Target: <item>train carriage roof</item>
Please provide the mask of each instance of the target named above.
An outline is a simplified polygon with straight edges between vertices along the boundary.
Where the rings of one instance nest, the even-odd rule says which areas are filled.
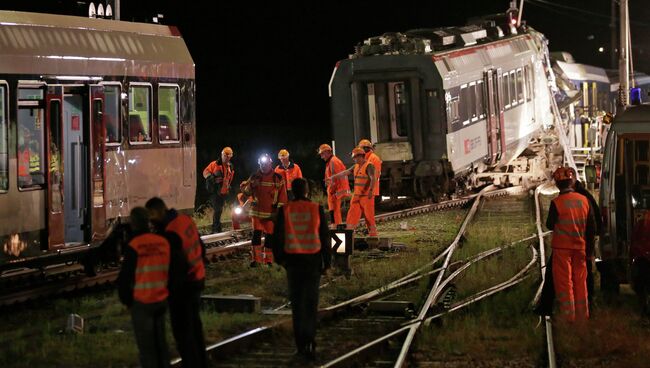
[[[574,81],[591,81],[609,84],[610,82],[605,69],[589,65],[582,64],[576,63],[569,63],[562,61],[558,60],[557,63],[558,65],[567,76],[570,79]]]
[[[141,77],[194,78],[194,63],[184,42],[176,28],[168,26],[69,16],[9,11],[0,11],[0,69],[3,74],[18,74],[66,76],[74,75],[93,76],[132,76]]]

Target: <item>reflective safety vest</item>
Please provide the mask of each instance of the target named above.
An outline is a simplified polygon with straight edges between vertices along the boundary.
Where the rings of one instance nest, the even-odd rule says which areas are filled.
[[[287,254],[314,254],[320,251],[321,245],[319,235],[320,219],[319,204],[304,200],[296,200],[288,203],[284,208],[285,234],[285,240],[284,249]]]
[[[32,151],[29,157],[29,172],[32,173],[36,173],[40,171],[40,158],[38,154]]]
[[[224,195],[228,194],[230,190],[232,181],[234,177],[234,171],[230,162],[226,165],[224,165],[219,161],[215,160],[208,165],[204,170],[204,178],[208,174],[215,175],[216,179],[215,182],[219,188],[220,185],[219,194]]]
[[[135,301],[147,304],[160,302],[165,300],[168,296],[168,275],[170,260],[170,246],[168,242],[164,237],[150,233],[147,233],[137,236],[130,241],[129,246],[134,249],[137,255],[137,264],[135,272],[135,281],[133,295]]]
[[[359,167],[359,164],[355,164],[354,171],[354,195],[367,195],[370,191],[370,179],[367,173],[367,168],[370,163],[371,162],[367,161]]]
[[[170,221],[166,228],[166,231],[173,232],[181,238],[182,242],[183,251],[186,257],[189,267],[188,275],[191,280],[198,281],[205,278],[205,268],[202,256],[202,252],[199,234],[196,226],[192,219],[188,216],[183,214],[178,214],[177,217]]]
[[[250,212],[250,216],[260,219],[270,219],[277,208],[283,205],[287,202],[287,195],[284,181],[281,176],[271,170],[267,175],[260,172],[254,174],[249,183],[254,179],[258,179],[256,185],[251,188],[250,194],[253,198]]]
[[[586,250],[585,234],[589,211],[589,203],[586,197],[580,194],[573,192],[569,192],[560,195],[553,200],[558,214],[557,221],[553,230],[552,244],[552,248]]]
[[[291,182],[297,178],[303,178],[302,173],[300,168],[296,163],[291,162],[288,168],[284,168],[281,164],[275,167],[275,172],[282,176],[285,182],[287,190],[291,190]]]
[[[369,161],[375,168],[375,173],[376,179],[375,184],[373,190],[373,194],[378,197],[379,193],[380,188],[379,187],[380,181],[379,179],[381,175],[382,161],[377,154],[376,155],[372,150],[365,155],[367,161]]]
[[[349,182],[347,176],[342,177],[338,177],[331,181],[328,187],[328,196],[333,196],[338,199],[343,198],[349,197],[351,193],[350,194]],[[331,156],[327,164],[325,172],[325,179],[329,178],[333,175],[345,170],[346,168],[345,166],[339,158],[335,156]]]

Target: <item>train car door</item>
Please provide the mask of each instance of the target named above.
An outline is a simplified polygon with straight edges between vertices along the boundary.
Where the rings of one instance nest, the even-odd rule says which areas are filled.
[[[46,111],[46,130],[48,134],[46,137],[46,156],[49,163],[46,167],[48,188],[47,199],[47,215],[48,245],[49,249],[57,248],[65,244],[65,232],[63,204],[63,167],[62,163],[63,151],[63,86],[53,86],[51,85],[47,87],[46,101],[47,106]]]
[[[104,191],[105,185],[105,171],[104,164],[106,133],[104,118],[105,94],[103,85],[90,85],[89,90],[90,102],[89,106],[90,126],[90,150],[89,159],[91,160],[90,167],[90,175],[91,213],[91,241],[104,238],[106,228],[106,217]]]
[[[187,187],[191,186],[196,180],[194,174],[196,171],[196,160],[194,156],[194,143],[193,139],[194,135],[193,127],[190,122],[181,123],[182,133],[182,145],[183,167],[183,185]]]
[[[84,242],[87,223],[87,202],[88,192],[87,187],[88,169],[87,140],[84,134],[86,129],[84,109],[84,99],[85,91],[77,87],[67,87],[64,95],[63,106],[63,158],[64,176],[63,180],[64,192],[65,244],[75,244]]]
[[[499,114],[498,97],[496,93],[496,75],[494,70],[489,70],[484,72],[484,83],[487,95],[487,130],[489,142],[488,147],[488,157],[487,162],[490,166],[496,163],[498,154],[498,129],[499,131],[498,118]]]

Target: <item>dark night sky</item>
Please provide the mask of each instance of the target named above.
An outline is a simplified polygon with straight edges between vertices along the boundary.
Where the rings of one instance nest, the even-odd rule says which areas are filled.
[[[157,12],[165,15],[163,23],[178,26],[196,63],[197,85],[198,162],[201,169],[224,144],[233,146],[240,175],[254,169],[256,155],[265,150],[274,156],[280,148],[287,147],[309,177],[322,177],[322,165],[313,152],[319,144],[330,140],[329,111],[327,85],[336,61],[347,57],[357,43],[369,37],[392,31],[403,31],[414,28],[462,25],[468,17],[505,11],[510,3],[506,0],[424,1],[328,1],[291,3],[276,1],[253,6],[251,2],[242,1],[152,0],[122,0],[122,20],[149,21]],[[524,21],[548,36],[551,50],[562,50],[572,52],[576,61],[608,67],[610,62],[609,0],[529,0],[524,7]],[[69,0],[32,1],[18,0],[0,0],[3,9],[84,14],[87,6],[81,2]],[[632,0],[631,19],[649,19],[643,13],[642,1]],[[648,33],[649,26],[637,26],[632,29],[632,37],[636,44],[643,45],[642,33]],[[638,67],[650,72],[650,63],[639,54],[636,61]],[[589,10],[593,15],[561,7],[567,6]],[[597,52],[600,46],[605,47],[606,53]]]

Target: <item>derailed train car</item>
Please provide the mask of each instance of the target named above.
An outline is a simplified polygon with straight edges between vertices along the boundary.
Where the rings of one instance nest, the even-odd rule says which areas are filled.
[[[358,47],[350,58],[337,62],[329,86],[334,143],[338,151],[349,152],[361,138],[369,138],[376,143],[376,151],[384,162],[382,169],[382,196],[411,195],[421,197],[435,196],[450,192],[457,182],[463,182],[468,175],[496,169],[506,171],[510,163],[521,154],[538,134],[543,125],[552,123],[548,82],[548,51],[544,36],[528,27],[516,27],[503,15],[489,19],[484,18],[464,27],[416,30],[370,38]]]
[[[159,196],[180,210],[193,210],[195,190],[195,72],[193,60],[180,34],[174,27],[55,15],[0,11],[0,179],[0,269],[41,266],[49,263],[78,260],[86,251],[102,241],[118,218],[127,217],[131,208],[143,204],[150,196]]]

